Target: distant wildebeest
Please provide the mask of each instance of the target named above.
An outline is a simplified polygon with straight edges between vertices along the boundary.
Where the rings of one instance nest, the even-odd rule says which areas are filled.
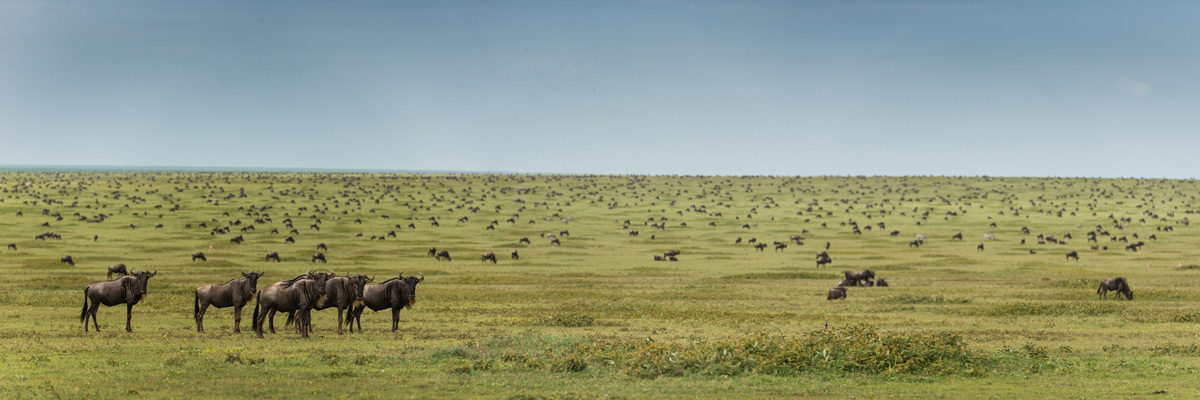
[[[669,256],[667,257],[668,261],[678,261],[678,258],[675,256]]]
[[[313,253],[311,263],[315,263],[317,261],[321,261],[322,263],[326,263],[327,261],[325,255],[319,252],[314,254]]]
[[[1118,296],[1123,295],[1129,300],[1133,300],[1133,294],[1126,280],[1122,277],[1117,277],[1119,278],[1106,279],[1101,282],[1097,291],[1098,295],[1100,295],[1101,299],[1106,299],[1108,291],[1117,291]]]
[[[235,278],[223,284],[210,284],[196,288],[194,302],[194,318],[198,332],[204,332],[203,319],[207,309],[210,305],[217,308],[234,307],[234,333],[240,333],[240,327],[242,308],[253,298],[257,291],[257,281],[265,272],[247,272],[243,270],[241,273],[244,278]]]
[[[430,257],[435,257],[438,252],[436,248],[437,247],[432,247],[427,251],[427,255]]]
[[[487,253],[483,253],[481,257],[481,261],[487,263],[485,262],[490,261],[494,264],[498,263],[495,254],[491,252]]]
[[[775,251],[780,251],[787,248],[787,245],[784,243],[775,243]]]
[[[241,234],[236,236],[230,239],[230,243],[241,244],[244,240],[244,239]]]
[[[511,250],[511,259],[515,260],[519,260],[519,256],[518,251],[514,249],[515,250]]]
[[[735,244],[740,244],[742,242],[742,238],[740,237],[739,237],[735,240]]]
[[[656,256],[658,255],[654,256],[654,261],[665,261],[666,259],[666,258],[662,256]]]
[[[552,245],[556,245],[561,246],[561,243],[559,239],[557,238],[555,238],[551,240],[550,244]]]
[[[559,235],[564,236],[570,236],[569,231],[567,230],[563,230],[559,232]]]
[[[405,308],[411,308],[415,303],[416,286],[425,279],[422,273],[420,278],[413,276],[404,277],[402,271],[397,278],[393,278],[377,285],[367,285],[364,289],[362,304],[354,306],[352,322],[357,323],[360,332],[362,331],[361,322],[361,316],[364,308],[369,308],[373,311],[378,311],[388,308],[392,310],[392,332],[398,331],[399,312]],[[350,325],[352,320],[348,319],[346,324]]]
[[[681,254],[682,253],[678,250],[669,250],[664,252],[664,256],[666,257],[677,256]]]
[[[1066,253],[1066,258],[1067,260],[1074,259],[1077,261],[1079,260],[1078,253],[1075,251],[1070,251]]]
[[[963,238],[963,236],[961,232],[958,232],[953,235],[952,236],[952,240],[962,240]]]
[[[193,262],[197,260],[198,259],[201,261],[206,262],[207,260],[205,254],[202,252],[196,252],[191,255],[192,260]]]
[[[113,265],[108,267],[107,275],[107,279],[112,280],[112,274],[118,274],[118,278],[128,275],[125,264],[124,263]]]
[[[519,239],[519,244],[531,244],[531,241],[527,238],[529,237],[523,237]]]
[[[258,338],[262,338],[263,325],[268,315],[277,312],[295,312],[296,329],[303,338],[308,338],[308,329],[311,322],[310,310],[317,305],[321,298],[326,292],[326,282],[333,274],[311,272],[288,281],[282,281],[261,290],[256,297],[254,329]],[[271,327],[273,333],[273,322]]]
[[[921,234],[919,234],[915,237],[917,241],[918,241],[923,245],[926,239],[925,235]]]
[[[876,281],[875,286],[880,287],[889,287],[888,283],[885,279],[881,278]]]
[[[375,278],[360,274],[349,276],[327,278],[325,295],[321,297],[322,301],[311,309],[317,311],[332,308],[337,308],[338,314],[338,334],[343,335],[343,312],[346,320],[350,319],[353,312],[353,305],[362,303],[364,294],[364,286]],[[287,325],[295,322],[295,312],[290,312],[287,319]],[[308,328],[312,333],[311,324]]]
[[[754,246],[758,251],[764,251],[765,248],[769,246],[765,243],[759,243]]]
[[[870,270],[865,270],[860,272],[850,271],[845,271],[843,272],[846,279],[854,282],[849,286],[857,286],[859,281],[869,280],[874,278],[875,276],[874,272]]]
[[[984,239],[987,240],[994,240],[996,239],[994,234],[984,234]]]
[[[328,249],[325,243],[318,243],[316,247],[317,250],[321,250],[328,251]]]
[[[72,266],[76,265],[75,264],[75,261],[73,259],[70,255],[66,255],[62,257],[61,256],[60,263],[66,263]]]
[[[983,243],[979,243],[977,247],[977,250],[980,251],[984,251],[984,245]]]
[[[268,252],[265,257],[265,261],[269,261],[273,260],[277,262],[281,262],[281,260],[277,252]]]
[[[752,244],[757,242],[757,239],[752,237],[748,241],[748,243]]]
[[[450,254],[448,251],[442,250],[444,251],[440,251],[436,252],[435,256],[435,260],[438,261],[442,261],[443,259],[446,261],[452,261]]]
[[[10,250],[16,251],[18,249],[16,244],[14,243],[8,243],[6,247]]]
[[[900,232],[899,230],[895,230],[890,232],[890,236],[897,236],[901,233]]]
[[[830,289],[827,295],[827,300],[844,300],[846,297],[846,289],[842,287],[837,287]]]
[[[87,319],[90,315],[96,331],[100,332],[96,315],[100,304],[111,307],[120,304],[127,304],[126,332],[131,332],[131,317],[132,307],[140,301],[147,293],[148,280],[157,274],[156,268],[154,272],[146,271],[133,272],[129,275],[114,280],[89,284],[84,288],[84,302],[81,314],[81,321],[88,332]],[[89,299],[92,303],[89,309]]]
[[[920,247],[921,243],[919,240],[913,240],[909,242],[910,247]]]
[[[295,243],[295,239],[291,236],[285,238],[284,243],[287,244],[293,244]]]
[[[828,256],[818,256],[816,259],[816,263],[818,268],[826,264],[828,264],[832,263],[832,259]]]
[[[638,237],[640,233],[636,230],[633,230],[629,232],[629,236],[636,237]]]
[[[843,279],[843,280],[839,282],[837,286],[840,287],[845,287],[856,286],[858,285],[857,281],[852,280],[848,279]]]

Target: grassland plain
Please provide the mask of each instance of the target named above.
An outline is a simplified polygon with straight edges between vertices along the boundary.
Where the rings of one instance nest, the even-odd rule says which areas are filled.
[[[1200,231],[1190,225],[1200,188],[1194,180],[906,177],[750,177],[224,173],[62,173],[0,172],[0,241],[18,247],[0,252],[0,398],[767,398],[793,397],[934,398],[1200,398],[1200,249]],[[196,332],[192,316],[193,291],[200,285],[225,282],[244,270],[266,270],[261,287],[309,270],[316,243],[327,243],[329,263],[315,266],[343,273],[374,274],[377,282],[401,273],[424,273],[414,307],[401,312],[401,330],[391,333],[389,313],[363,313],[363,333],[336,335],[334,310],[314,312],[315,335],[306,341],[286,329],[260,340],[248,331],[249,309],[240,334],[232,334],[232,309],[209,309],[204,333]],[[124,307],[100,308],[101,333],[84,333],[79,320],[83,286],[104,279],[107,265],[158,269],[147,298],[133,308],[133,333],[122,331]],[[825,296],[847,270],[873,269],[890,287],[851,288],[845,301],[826,301]],[[1135,294],[1134,301],[1099,300],[1095,291],[1101,278],[1126,276]],[[817,269],[813,255],[828,242],[833,265]],[[450,251],[455,261],[439,263],[425,254],[431,246]],[[756,251],[749,239],[789,244],[787,249]],[[679,262],[654,262],[666,250],[680,250]],[[501,256],[496,265],[479,261],[485,251]],[[279,252],[283,263],[265,262],[266,252]],[[35,240],[42,232],[57,232],[63,239]],[[923,247],[908,245],[918,233],[928,237]],[[191,252],[206,252],[208,262],[191,261]],[[1087,241],[1088,231],[1105,231],[1094,244]],[[1136,252],[1123,249],[1138,240],[1147,243]],[[229,226],[230,234],[212,234],[211,228]],[[64,254],[73,256],[77,265],[59,263]],[[551,245],[545,233],[558,236],[562,246]],[[1066,260],[1066,251],[1078,251],[1080,260]],[[1039,244],[1038,234],[1061,240]]]

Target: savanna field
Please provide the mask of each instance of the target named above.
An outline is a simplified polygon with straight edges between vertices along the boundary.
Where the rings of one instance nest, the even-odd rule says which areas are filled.
[[[56,173],[0,172],[0,243],[16,245],[0,252],[0,398],[787,398],[1200,398],[1200,230],[1188,223],[1200,210],[1200,188],[1194,180],[944,177],[762,177],[236,173]],[[362,313],[362,332],[338,334],[336,309],[312,312],[313,335],[305,340],[276,317],[277,332],[258,340],[250,326],[253,303],[243,311],[242,334],[233,334],[233,308],[207,310],[204,333],[197,332],[193,314],[195,288],[241,277],[241,271],[265,271],[259,289],[313,269],[374,276],[375,282],[423,273],[412,307],[399,312],[399,330],[392,333],[390,311]],[[156,269],[145,298],[133,308],[132,333],[124,332],[125,306],[99,307],[100,332],[85,332],[80,318],[84,286],[106,280],[107,267],[121,262],[134,270]],[[847,271],[870,270],[889,287],[848,287],[845,300],[825,299]],[[1134,299],[1098,298],[1101,279],[1126,277]],[[450,252],[453,261],[438,261],[426,254],[431,247]],[[818,268],[815,253],[826,250],[833,262]],[[677,261],[654,261],[675,249]],[[497,256],[496,264],[480,260],[489,251]],[[204,252],[208,261],[191,260],[194,252]],[[311,262],[320,251],[328,263]],[[278,264],[263,257],[277,251]],[[923,246],[909,243],[924,234]],[[76,265],[59,262],[69,254]]]

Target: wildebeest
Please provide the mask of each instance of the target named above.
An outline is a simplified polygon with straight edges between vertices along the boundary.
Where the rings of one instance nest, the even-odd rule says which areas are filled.
[[[654,256],[654,261],[666,261],[666,258],[662,256],[656,256],[658,255]]]
[[[316,247],[317,250],[321,250],[328,251],[328,249],[325,243],[318,243]]]
[[[436,248],[437,247],[432,247],[428,250],[427,255],[430,257],[435,257],[438,252]]]
[[[201,261],[206,262],[207,260],[205,254],[202,252],[196,252],[191,255],[192,260],[193,262],[197,260],[198,259]]]
[[[846,289],[842,287],[837,287],[830,289],[827,296],[827,300],[844,300],[846,297]]]
[[[112,280],[112,274],[118,274],[118,278],[125,276],[129,274],[124,263],[113,265],[108,267],[107,275],[107,279]]]
[[[321,301],[312,310],[322,310],[336,307],[338,312],[338,334],[343,335],[343,312],[348,320],[353,312],[353,305],[363,302],[364,286],[375,278],[364,275],[354,275],[346,277],[331,277],[326,282],[326,292]],[[286,323],[290,324],[294,322],[295,313],[290,312]],[[312,331],[311,325],[307,328]]]
[[[285,238],[284,243],[287,244],[293,244],[295,243],[295,239],[291,236]]]
[[[6,247],[10,250],[16,251],[18,249],[16,244],[14,243],[8,243]]]
[[[824,256],[817,256],[816,261],[816,263],[818,268],[826,264],[828,264],[832,263],[832,259],[828,256]]]
[[[81,321],[88,332],[87,319],[90,315],[95,329],[98,333],[99,330],[96,314],[100,305],[113,306],[120,304],[127,304],[127,312],[126,331],[131,333],[131,315],[132,307],[140,301],[147,293],[148,280],[157,274],[156,268],[153,272],[147,271],[138,271],[115,280],[93,283],[86,286],[84,290],[84,302],[81,314]],[[92,303],[89,309],[89,299]]]
[[[1124,295],[1129,300],[1133,300],[1133,294],[1126,280],[1122,277],[1117,277],[1119,278],[1106,279],[1101,282],[1097,291],[1097,292],[1101,299],[1106,299],[1108,291],[1115,291],[1120,295]]]
[[[194,319],[196,323],[198,332],[204,332],[203,319],[207,309],[210,305],[219,308],[234,307],[234,333],[240,333],[240,327],[242,308],[253,298],[257,291],[257,281],[265,272],[251,272],[241,271],[243,278],[235,278],[223,284],[210,284],[196,288],[194,302]]]
[[[570,236],[569,231],[567,230],[563,230],[559,232],[559,235],[566,236]]]
[[[775,251],[780,251],[787,248],[787,245],[784,243],[775,243]]]
[[[860,272],[848,271],[844,271],[845,279],[854,283],[849,286],[857,286],[858,282],[866,280],[873,279],[875,276],[874,272],[870,270],[865,270]]]
[[[518,251],[514,249],[514,250],[511,251],[511,259],[515,260],[519,260],[519,256]]]
[[[913,240],[909,242],[910,247],[920,247],[921,243],[919,240]]]
[[[319,260],[323,263],[327,262],[325,255],[319,252],[314,254],[313,253],[311,263],[314,263]]]
[[[494,265],[495,263],[496,265],[497,261],[495,254],[491,252],[487,253],[483,253],[481,257],[481,261],[484,262],[491,261]]]
[[[1066,253],[1066,260],[1075,259],[1076,261],[1080,260],[1076,251],[1070,251]]]
[[[364,288],[363,303],[354,307],[352,318],[347,320],[345,324],[349,325],[353,322],[357,323],[360,332],[362,331],[361,322],[361,315],[364,308],[369,308],[373,311],[379,311],[386,308],[390,308],[392,312],[392,332],[398,331],[399,312],[404,308],[411,308],[415,303],[416,285],[424,281],[423,273],[420,278],[413,276],[404,277],[402,271],[397,278],[393,278],[376,285],[368,285]]]
[[[764,251],[764,250],[768,245],[765,243],[759,243],[754,246],[758,251]]]
[[[895,230],[890,232],[890,236],[897,236],[901,233],[900,232],[899,230]]]
[[[887,282],[884,278],[881,278],[876,281],[875,286],[880,287],[887,287],[889,286]]]
[[[550,243],[552,245],[556,245],[561,246],[561,243],[559,239],[557,238],[553,238]]]
[[[994,235],[995,234],[984,234],[984,239],[987,240],[994,240],[996,239]]]
[[[277,262],[281,262],[281,260],[277,252],[268,252],[265,257],[265,261],[268,261],[273,260]]]
[[[437,251],[435,256],[435,260],[440,262],[444,259],[446,261],[452,261],[450,254],[448,251],[442,250],[444,251]]]
[[[923,245],[926,239],[925,235],[921,234],[919,234],[915,237],[917,241],[918,241]]]
[[[317,305],[325,294],[326,288],[326,282],[333,274],[311,272],[288,281],[281,281],[258,292],[255,310],[255,319],[254,326],[257,338],[262,338],[263,325],[268,315],[277,312],[295,312],[296,327],[302,337],[307,338],[309,326],[311,322],[310,310]]]
[[[523,237],[518,240],[519,244],[531,244],[531,241],[527,238],[529,237]]]
[[[238,235],[230,239],[230,243],[241,244],[244,240],[244,239],[242,235]]]
[[[75,264],[75,261],[73,259],[70,255],[66,255],[62,257],[61,256],[60,263],[66,263],[72,266],[76,265]]]
[[[962,240],[963,238],[963,236],[961,232],[958,232],[953,235],[952,236],[952,240]]]
[[[977,250],[980,251],[984,251],[984,245],[983,243],[979,243],[977,246]]]

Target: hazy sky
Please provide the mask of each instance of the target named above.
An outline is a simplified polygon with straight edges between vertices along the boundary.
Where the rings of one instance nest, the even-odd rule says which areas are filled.
[[[52,1],[0,0],[0,164],[275,167],[533,172],[666,174],[1108,176],[1187,177],[1200,176],[1200,2],[1028,1],[865,2],[553,1],[536,2],[280,1]]]

